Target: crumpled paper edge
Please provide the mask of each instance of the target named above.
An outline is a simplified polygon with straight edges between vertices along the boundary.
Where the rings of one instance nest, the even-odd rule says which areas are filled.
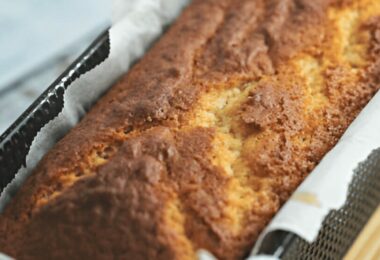
[[[354,171],[360,163],[366,160],[372,151],[380,147],[380,92],[378,92],[367,105],[349,127],[336,145],[322,160],[310,175],[309,175],[275,216],[260,236],[252,252],[253,255],[259,251],[262,242],[265,236],[270,232],[277,230],[289,231],[296,234],[310,243],[315,240],[322,226],[324,219],[331,210],[338,210],[343,206],[347,198],[349,186],[354,176]]]

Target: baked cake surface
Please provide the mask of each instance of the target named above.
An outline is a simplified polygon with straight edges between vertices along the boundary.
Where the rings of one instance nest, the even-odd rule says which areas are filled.
[[[20,259],[195,259],[197,249],[207,249],[220,259],[240,259],[248,255],[260,232],[300,183],[334,145],[348,126],[380,87],[380,0],[194,0],[160,40],[93,108],[76,127],[47,154],[0,217],[0,251]]]

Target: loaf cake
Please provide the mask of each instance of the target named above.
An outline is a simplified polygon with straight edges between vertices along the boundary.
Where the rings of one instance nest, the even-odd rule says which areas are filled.
[[[146,54],[90,111],[43,159],[0,216],[0,251],[18,259],[196,259],[198,250],[205,248],[219,259],[242,259],[248,255],[261,231],[297,187],[338,140],[349,125],[380,87],[380,0],[194,0],[161,38]]]

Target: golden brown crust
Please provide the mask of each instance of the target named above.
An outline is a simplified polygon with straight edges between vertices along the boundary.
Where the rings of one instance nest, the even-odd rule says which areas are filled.
[[[338,140],[350,123],[380,87],[380,3],[376,0],[195,0],[162,38],[128,74],[103,97],[79,124],[48,153],[0,217],[0,250],[21,259],[114,258],[148,259],[194,259],[197,249],[204,248],[222,259],[240,259],[248,254],[259,233],[299,184]]]

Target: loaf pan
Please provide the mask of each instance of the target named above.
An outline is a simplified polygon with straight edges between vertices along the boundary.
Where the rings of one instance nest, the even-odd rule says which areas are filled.
[[[277,231],[267,235],[259,252],[263,254],[276,256],[283,259],[339,259],[344,256],[379,204],[380,200],[380,150],[375,150],[368,159],[357,167],[355,176],[350,186],[348,199],[342,209],[330,212],[327,216],[316,240],[311,244],[294,234],[284,231]],[[0,137],[0,192],[14,179],[18,170],[26,164],[26,158],[35,137],[42,127],[54,118],[62,111],[64,103],[63,97],[66,90],[73,81],[105,60],[111,51],[108,31],[101,34],[68,69],[49,86],[36,100]]]

